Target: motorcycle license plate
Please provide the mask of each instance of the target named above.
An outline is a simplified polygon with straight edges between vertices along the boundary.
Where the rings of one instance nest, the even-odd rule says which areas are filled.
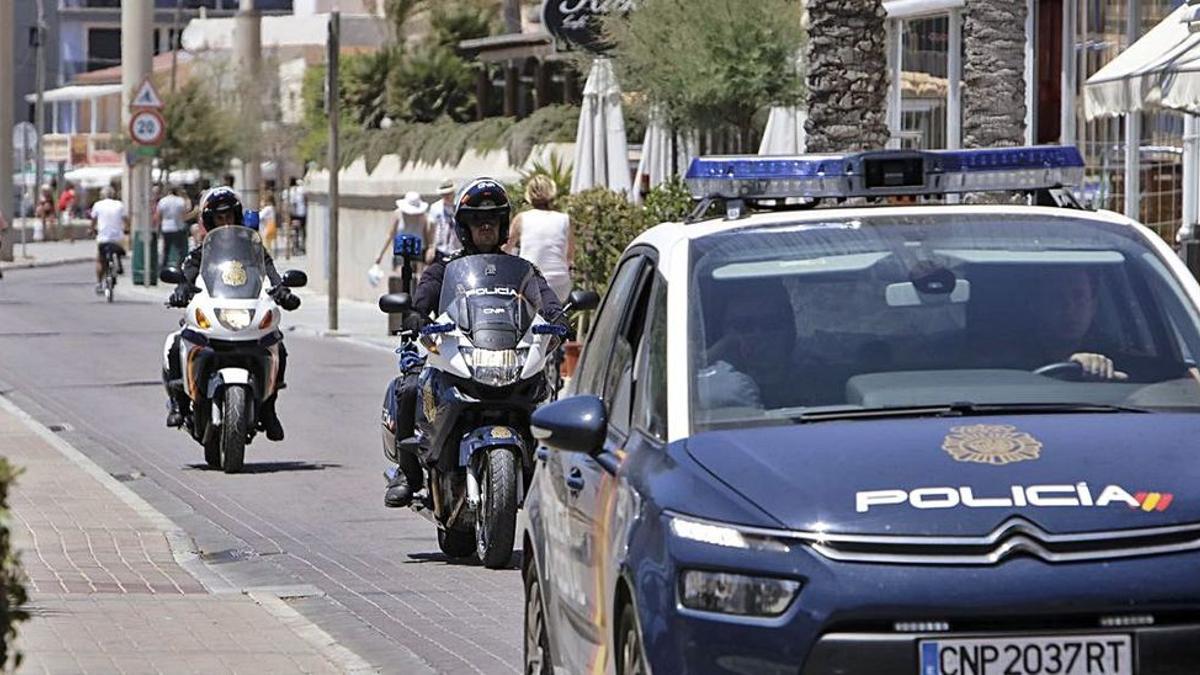
[[[1061,636],[928,640],[920,641],[920,675],[1134,675],[1131,637],[1127,635],[1071,635]]]

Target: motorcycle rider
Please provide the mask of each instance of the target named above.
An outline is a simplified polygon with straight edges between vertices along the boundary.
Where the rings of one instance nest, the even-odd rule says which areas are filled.
[[[424,271],[413,294],[413,311],[405,320],[405,329],[417,330],[430,321],[430,315],[437,312],[446,265],[465,256],[482,254],[507,255],[500,247],[508,239],[511,216],[511,205],[504,187],[494,179],[482,177],[469,182],[461,188],[455,200],[453,226],[463,248],[454,254],[437,258]],[[396,427],[395,438],[406,439],[412,436],[415,428],[417,381],[424,361],[411,349],[405,349],[400,360],[402,375],[394,379],[389,389],[385,404]],[[399,465],[394,477],[389,480],[385,497],[385,507],[406,507],[423,484],[423,475],[418,458],[413,453],[398,449]],[[541,302],[540,314],[548,321],[567,325],[558,298],[538,269],[534,266]]]
[[[243,207],[235,192],[227,187],[217,187],[201,196],[199,209],[201,225],[205,232],[211,232],[214,228],[243,224]],[[182,387],[182,375],[179,361],[180,331],[176,331],[168,338],[163,375],[169,398],[168,427],[180,427],[183,423],[191,401]],[[286,349],[281,338],[279,342],[279,363],[276,393],[264,402],[259,417],[259,425],[271,442],[284,439],[284,430],[276,413],[275,404],[278,390],[286,386],[284,380],[287,358]],[[185,279],[175,287],[168,304],[175,307],[187,307],[193,294],[194,284],[201,270],[202,246],[195,246],[183,260],[181,270]],[[281,308],[290,311],[300,307],[300,298],[294,295],[285,287],[271,257],[264,247],[263,253],[266,272],[272,286],[271,296]]]

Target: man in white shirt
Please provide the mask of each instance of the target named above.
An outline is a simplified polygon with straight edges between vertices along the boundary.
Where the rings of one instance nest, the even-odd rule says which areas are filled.
[[[453,216],[455,207],[454,201],[455,187],[453,180],[447,178],[439,185],[438,192],[442,199],[430,205],[428,212],[428,222],[434,237],[433,245],[429,247],[426,253],[426,262],[431,264],[435,260],[449,256],[461,250],[462,246],[455,231]]]
[[[290,211],[290,223],[292,230],[292,235],[295,239],[297,252],[303,253],[305,249],[305,238],[307,207],[305,190],[296,177],[291,177],[287,191],[287,200]]]
[[[122,202],[115,199],[113,188],[107,186],[102,189],[101,199],[92,206],[90,215],[98,246],[98,254],[96,266],[97,294],[103,294],[102,281],[106,271],[106,254],[111,251],[115,253],[119,263],[125,252],[122,245],[129,223],[127,212]]]
[[[167,195],[158,200],[155,210],[155,221],[162,235],[163,243],[162,261],[164,266],[178,266],[188,252],[188,241],[189,235],[185,217],[191,206],[178,187],[171,186]]]

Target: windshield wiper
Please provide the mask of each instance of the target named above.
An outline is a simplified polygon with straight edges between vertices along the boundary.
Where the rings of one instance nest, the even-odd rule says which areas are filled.
[[[948,417],[1003,414],[1109,413],[1149,413],[1154,411],[1144,408],[1098,403],[978,403],[963,401],[947,405],[895,406],[868,408],[835,406],[803,410],[796,414],[789,416],[793,421],[802,423],[839,420],[910,417]]]

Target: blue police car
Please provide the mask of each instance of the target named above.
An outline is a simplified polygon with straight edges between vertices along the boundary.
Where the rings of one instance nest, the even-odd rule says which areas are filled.
[[[699,207],[690,222],[659,225],[628,246],[596,316],[569,391],[533,415],[539,466],[527,492],[524,552],[526,673],[848,673],[922,675],[1143,675],[1200,673],[1200,494],[1196,439],[1200,437],[1200,288],[1174,253],[1149,229],[1115,213],[1082,211],[1065,188],[1081,180],[1084,164],[1074,148],[1037,147],[978,151],[890,152],[787,158],[699,158],[688,174]],[[958,203],[960,193],[1000,192],[999,204]]]

